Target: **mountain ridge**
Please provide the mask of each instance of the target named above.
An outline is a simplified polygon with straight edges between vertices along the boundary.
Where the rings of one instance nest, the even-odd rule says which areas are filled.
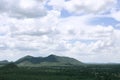
[[[14,62],[18,65],[21,66],[60,66],[73,65],[83,65],[83,63],[73,58],[61,56],[59,56],[51,54],[52,55],[50,55],[46,57],[35,57],[28,55],[21,58]]]
[[[2,60],[1,62],[0,60],[0,65],[8,64],[10,62],[7,60]]]

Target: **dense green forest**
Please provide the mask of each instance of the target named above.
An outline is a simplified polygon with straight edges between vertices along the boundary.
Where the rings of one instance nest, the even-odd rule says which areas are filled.
[[[16,67],[18,66],[11,64],[13,65],[8,65],[0,68],[0,80],[120,80],[120,65],[115,64],[113,65],[94,65],[78,66],[64,66],[58,67],[60,66],[44,67]]]

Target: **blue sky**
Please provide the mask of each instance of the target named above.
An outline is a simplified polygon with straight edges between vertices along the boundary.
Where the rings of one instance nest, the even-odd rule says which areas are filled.
[[[83,62],[98,63],[119,63],[120,61],[120,51],[119,53],[120,47],[120,36],[119,38],[120,32],[120,1],[118,0],[102,0],[104,1],[98,0],[0,0],[0,60],[4,60],[6,59],[12,61],[14,61],[21,57],[26,56],[24,55],[41,56],[48,56],[49,54],[53,54],[61,56],[66,56],[75,58]]]

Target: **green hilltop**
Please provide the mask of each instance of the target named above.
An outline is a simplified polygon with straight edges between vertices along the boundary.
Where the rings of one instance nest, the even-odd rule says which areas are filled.
[[[58,56],[54,55],[50,55],[46,57],[35,57],[27,55],[27,56],[21,58],[16,61],[15,64],[17,64],[19,66],[24,66],[33,67],[48,66],[63,66],[78,65],[83,65],[83,63],[73,58]]]

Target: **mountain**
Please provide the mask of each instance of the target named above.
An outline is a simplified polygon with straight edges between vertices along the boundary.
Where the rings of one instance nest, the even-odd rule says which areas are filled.
[[[4,61],[0,61],[0,65],[4,65],[10,63],[6,60],[2,60]]]
[[[23,57],[16,61],[15,63],[19,66],[29,66],[34,67],[47,66],[62,66],[75,65],[83,65],[83,63],[73,58],[65,57],[58,56],[54,55],[50,55],[46,57],[37,57],[29,56],[30,55]]]

